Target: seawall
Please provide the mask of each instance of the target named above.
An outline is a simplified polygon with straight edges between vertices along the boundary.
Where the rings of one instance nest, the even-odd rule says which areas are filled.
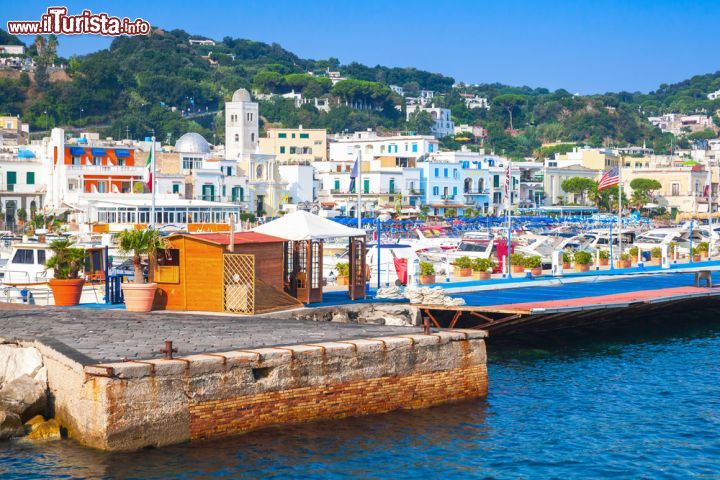
[[[426,335],[411,327],[388,327],[278,320],[275,327],[272,320],[263,319],[263,325],[270,331],[246,345],[235,347],[238,342],[217,337],[234,348],[214,350],[206,348],[184,349],[173,359],[158,358],[157,350],[145,350],[126,361],[97,361],[134,350],[112,344],[113,336],[106,337],[109,344],[89,342],[76,336],[58,339],[47,336],[16,338],[39,349],[47,366],[50,401],[54,416],[67,431],[68,436],[87,446],[104,450],[127,451],[240,434],[267,427],[382,413],[400,409],[417,409],[465,399],[485,397],[488,387],[485,339],[486,333],[478,330],[439,331]],[[198,337],[207,341],[212,322],[221,323],[234,336],[257,331],[254,323],[244,323],[236,319],[209,318],[198,319]],[[177,329],[177,317],[170,323],[153,315],[136,328],[139,336],[162,325]],[[297,343],[284,346],[266,343],[291,328],[297,328]],[[99,320],[73,311],[74,322],[86,322],[99,330]],[[136,321],[126,313],[120,323],[107,323],[118,332]],[[48,319],[48,333],[68,331]],[[134,344],[144,346],[148,338],[133,338]],[[70,346],[73,339],[84,347],[79,350]],[[328,341],[315,341],[322,336]]]

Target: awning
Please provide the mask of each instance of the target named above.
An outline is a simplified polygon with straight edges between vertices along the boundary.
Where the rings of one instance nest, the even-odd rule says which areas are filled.
[[[35,154],[28,150],[22,149],[18,151],[18,158],[35,158]]]
[[[92,155],[94,156],[103,157],[107,155],[106,152],[106,150],[101,148],[93,148],[92,151]]]
[[[367,233],[363,230],[347,227],[335,222],[304,211],[297,211],[272,221],[254,228],[253,231],[294,241],[307,240],[321,240],[333,238],[363,236]]]
[[[73,155],[86,155],[86,149],[79,147],[70,147],[70,154]]]
[[[130,151],[126,149],[116,149],[115,152],[115,156],[118,157],[129,157],[130,155]]]

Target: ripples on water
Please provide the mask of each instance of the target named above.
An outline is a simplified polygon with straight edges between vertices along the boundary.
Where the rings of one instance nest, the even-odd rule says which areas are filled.
[[[491,348],[490,367],[491,382],[489,399],[416,411],[267,430],[228,440],[193,444],[127,454],[111,454],[85,449],[70,441],[34,445],[15,443],[0,445],[0,478],[250,478],[254,477],[297,478],[468,478],[563,478],[632,477],[659,478],[720,478],[720,324],[696,324],[624,329],[613,334],[532,346]]]

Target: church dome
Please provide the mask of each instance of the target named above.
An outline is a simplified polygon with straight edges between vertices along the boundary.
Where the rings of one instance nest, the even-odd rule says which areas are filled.
[[[249,92],[245,89],[242,89],[242,88],[235,91],[232,97],[232,102],[251,102],[252,98]]]
[[[195,132],[191,132],[183,135],[178,139],[175,145],[175,151],[181,153],[210,153],[210,146],[203,136]]]

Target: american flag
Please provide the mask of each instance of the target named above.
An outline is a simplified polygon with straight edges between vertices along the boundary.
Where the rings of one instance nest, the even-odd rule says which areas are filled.
[[[614,186],[619,184],[619,167],[614,167],[603,175],[598,184],[598,191]]]

